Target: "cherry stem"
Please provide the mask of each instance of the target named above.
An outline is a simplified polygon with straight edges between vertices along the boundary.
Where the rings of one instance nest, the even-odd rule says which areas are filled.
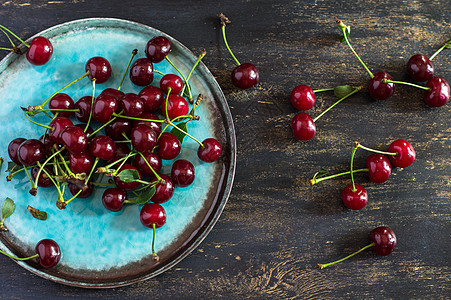
[[[374,77],[373,73],[372,73],[361,59],[357,54],[351,45],[348,39],[346,32],[346,26],[341,20],[337,20],[336,22],[341,28],[342,29],[344,38],[347,44],[353,53],[363,66],[369,74],[371,78],[375,78]]]
[[[188,84],[188,82],[193,72],[197,66],[206,54],[206,50],[204,48],[201,53],[198,57],[196,62],[193,66],[188,75],[186,79],[186,83],[183,87],[181,93],[182,94],[184,94],[185,89]]]
[[[171,121],[170,120],[170,125],[171,125],[178,130],[198,143],[199,143],[199,144],[203,149],[204,147],[204,146],[202,142],[201,142],[197,139],[187,132],[183,130],[176,125]]]
[[[53,127],[52,127],[38,123],[32,120],[28,117],[28,112],[24,112],[26,113],[24,114],[27,119],[32,123],[41,127],[48,129],[53,129]]]
[[[141,157],[143,158],[147,165],[151,170],[152,172],[158,180],[159,181],[161,181],[161,177],[159,175],[153,168],[145,157],[141,152],[138,152]]]
[[[114,162],[113,162],[110,164],[104,167],[106,170],[110,170],[108,169],[118,163],[128,159],[129,158],[138,154],[134,153],[131,153],[133,154],[130,154],[130,156],[126,156],[121,158]]]
[[[58,155],[60,158],[65,168],[68,173],[69,176],[71,177],[75,177],[74,173],[71,170],[67,164],[62,154],[60,153],[58,153]]]
[[[425,90],[429,91],[432,88],[422,86],[415,84],[407,82],[397,81],[384,79],[380,81],[383,83],[388,83],[401,84],[410,86]]]
[[[95,168],[99,161],[99,159],[97,156],[96,158],[93,165],[91,170],[89,174],[85,180],[85,186],[89,181],[89,180],[91,177]]]
[[[153,232],[152,247],[152,255],[153,257],[157,257],[157,253],[155,251],[155,246],[154,248],[155,244],[156,230],[156,224],[154,223],[152,224]]]
[[[74,195],[68,200],[63,202],[65,202],[65,205],[69,204],[72,200],[76,198],[82,191],[82,189],[81,189]]]
[[[58,193],[59,198],[60,197],[64,197],[63,196],[60,189],[59,185],[48,172],[45,168],[43,170],[44,172],[50,179],[57,189]]]
[[[314,185],[322,181],[334,178],[341,176],[346,175],[351,173],[351,171],[347,171],[345,172],[339,173],[324,177],[318,178],[314,178],[310,180],[310,184],[313,185]],[[362,172],[366,172],[370,171],[366,168],[361,169],[353,170],[353,173]]]
[[[351,157],[350,168],[350,172],[352,184],[352,192],[354,192],[356,191],[353,173],[353,167],[354,157],[356,152],[358,148],[358,143],[357,141],[353,148]]]
[[[1,250],[0,249],[0,253],[4,254],[4,255],[16,260],[21,261],[29,260],[35,258],[39,257],[39,254],[36,254],[32,256],[24,258],[19,258],[11,255]]]
[[[92,136],[101,130],[116,119],[117,118],[116,116],[112,118],[101,126],[96,130],[92,132],[89,136],[89,137]],[[118,116],[121,116],[122,117],[119,113]]]
[[[365,250],[369,248],[374,246],[375,244],[376,243],[372,243],[355,252],[343,258],[333,262],[325,264],[317,264],[316,267],[320,269],[323,269],[329,266],[343,261]]]
[[[229,52],[239,67],[240,64],[241,66],[241,64],[235,56],[229,46],[227,40],[225,30],[226,25],[225,27],[225,25],[221,27],[223,38],[226,46]]]
[[[136,120],[150,122],[163,123],[166,121],[164,120],[158,120],[146,119],[134,117],[127,116],[119,114],[113,113],[112,116],[117,117],[123,118],[126,119]]]
[[[40,167],[40,168],[36,176],[36,178],[35,182],[32,186],[35,190],[37,187],[37,183],[39,179],[41,173],[46,164],[54,157],[64,150],[65,149],[64,145],[63,147],[54,153],[49,157],[44,162]],[[28,171],[26,170],[25,170],[26,172]]]
[[[138,52],[137,48],[136,50],[135,48],[132,52],[132,54],[129,61],[125,71],[123,75],[122,79],[119,86],[117,90],[120,90],[123,83],[125,79],[126,75],[128,72],[130,66],[134,57],[135,57]]]
[[[153,71],[156,73],[164,76],[166,74],[158,70],[154,69]]]
[[[11,48],[8,48],[0,47],[0,50],[12,51],[15,49]]]
[[[327,88],[323,89],[313,90],[314,93],[316,93],[328,91],[334,91],[335,88]]]
[[[86,133],[88,129],[92,118],[92,113],[94,104],[95,96],[96,80],[97,79],[93,78],[92,83],[92,91],[91,108],[89,114],[88,121],[85,126],[84,131]]]
[[[4,29],[2,31],[4,30],[11,34],[16,38],[23,44],[27,47],[29,48],[31,46],[25,42],[19,37],[7,28],[5,26],[1,25],[0,24],[0,28]]]
[[[435,55],[438,55],[442,50],[446,48],[450,48],[451,46],[451,40],[447,42],[432,55],[429,59],[430,60],[431,60],[437,56]]]
[[[356,143],[356,147],[357,147],[361,148],[370,152],[372,152],[385,155],[390,155],[395,156],[399,154],[396,152],[387,152],[374,149],[366,147],[357,142]]]
[[[33,181],[29,173],[27,168],[24,169],[26,170],[24,170],[27,175],[29,179],[31,184],[32,184],[32,188],[33,187],[35,183]],[[37,183],[38,176],[36,179],[36,185]]]
[[[355,87],[354,90],[334,103],[334,104],[329,107],[319,115],[315,118],[314,117],[313,122],[315,122],[326,113],[335,106],[345,99],[361,90],[363,87],[361,86],[359,87]]]
[[[1,28],[0,29],[7,37],[13,47],[17,47],[16,46],[6,31]]]
[[[187,86],[188,96],[189,94],[189,99],[192,99],[192,96],[190,87],[186,78],[184,75],[175,65],[169,58],[167,55],[165,58],[177,71],[182,77],[185,83],[185,86]]]

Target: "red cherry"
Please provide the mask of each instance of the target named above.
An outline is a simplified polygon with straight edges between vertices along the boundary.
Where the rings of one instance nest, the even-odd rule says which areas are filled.
[[[106,88],[108,89],[103,90],[101,94],[107,94],[112,96],[116,98],[117,102],[118,101],[125,95],[125,93],[119,90],[112,88]]]
[[[45,148],[43,144],[38,140],[34,139],[24,140],[17,150],[17,156],[19,161],[25,166],[31,166],[44,159],[46,155]]]
[[[168,115],[171,120],[175,118],[183,115],[187,115],[189,112],[189,105],[187,101],[182,96],[175,94],[170,94],[168,98],[167,107],[167,109]],[[167,102],[163,101],[162,108],[163,115],[167,114],[166,113],[166,103]]]
[[[417,54],[412,56],[409,60],[407,64],[407,72],[410,77],[415,81],[419,82],[423,82],[428,80],[432,78],[434,74],[434,67],[433,63],[429,59],[429,58],[421,54]]]
[[[130,69],[130,79],[135,85],[142,86],[147,86],[153,81],[154,77],[153,65],[151,61],[149,59],[145,58],[140,58],[135,61],[132,65]]]
[[[184,187],[191,185],[195,178],[195,169],[192,163],[186,160],[176,160],[172,166],[171,173],[171,177],[173,181],[177,186]]]
[[[386,156],[379,154],[374,153],[367,157],[366,162],[366,167],[369,169],[368,174],[371,181],[375,183],[382,183],[388,180],[391,174],[391,165],[389,160]]]
[[[346,186],[342,193],[342,200],[346,207],[353,210],[359,210],[366,206],[368,202],[368,194],[366,190],[361,186],[357,184],[355,184],[355,191],[353,191],[353,187],[351,183],[350,185]]]
[[[132,93],[128,93],[123,96],[119,101],[121,109],[124,111],[124,115],[134,117],[138,117],[143,113],[144,109],[143,101],[141,99],[138,95]]]
[[[147,161],[156,173],[160,172],[160,171],[162,167],[162,161],[160,157],[159,157],[155,154],[148,151],[148,152],[143,153],[144,159],[141,155],[136,156],[134,161],[134,165],[142,175],[147,176],[154,176],[154,174],[146,162]]]
[[[69,166],[72,171],[76,174],[84,173],[89,174],[93,164],[93,159],[91,155],[87,152],[82,152],[80,153],[69,153]]]
[[[164,95],[161,89],[157,87],[152,86],[148,86],[144,88],[143,88],[138,95],[140,96],[143,102],[144,106],[144,111],[150,113],[152,113],[156,111],[161,105],[164,99]]]
[[[61,145],[62,143],[60,136],[61,132],[66,128],[70,126],[74,126],[71,120],[65,117],[56,117],[50,122],[49,126],[53,128],[48,131],[48,136],[51,142],[55,144]]]
[[[130,138],[133,146],[136,151],[143,152],[150,151],[156,146],[157,142],[157,135],[149,126],[142,124],[139,125],[135,126],[132,130],[130,134]]]
[[[127,119],[116,119],[113,121],[105,126],[105,134],[110,137],[114,140],[116,141],[120,141],[124,140],[124,138],[123,134],[124,134],[129,137],[132,128],[132,124],[131,120]]]
[[[426,86],[430,88],[430,90],[424,92],[424,100],[428,106],[433,107],[440,107],[446,104],[450,97],[450,86],[444,78],[440,77],[433,77],[427,82]]]
[[[74,126],[68,126],[61,132],[59,138],[68,151],[72,153],[80,153],[86,150],[88,145],[88,140],[86,135],[84,131],[80,127]]]
[[[74,103],[72,99],[69,95],[63,93],[59,93],[54,96],[51,99],[48,104],[50,109],[74,109],[75,107]],[[57,112],[59,116],[69,117],[71,116],[73,112],[69,111],[53,111],[51,112],[55,115]]]
[[[231,75],[232,83],[237,87],[241,89],[248,89],[254,87],[259,81],[259,73],[257,69],[253,64],[247,63],[243,63],[235,68],[232,72]]]
[[[169,132],[165,132],[163,133],[162,133],[158,140],[158,151],[157,153],[160,158],[167,160],[171,160],[178,156],[180,154],[181,148],[181,144],[178,138],[173,134]]]
[[[53,184],[53,183],[49,176],[42,170],[38,180],[37,185],[40,187],[46,188],[54,185]],[[33,167],[31,171],[31,175],[34,181],[36,181],[36,178],[38,173],[40,169],[39,167]],[[49,166],[45,165],[44,168],[51,176],[52,174],[52,172]]]
[[[371,97],[376,100],[385,100],[389,98],[393,95],[395,88],[395,84],[393,83],[385,83],[384,80],[393,80],[393,79],[388,73],[380,71],[381,72],[375,73],[373,78],[369,81],[367,89]]]
[[[162,127],[161,129],[162,123],[160,122],[145,121],[139,120],[134,120],[133,122],[133,126],[136,127],[137,125],[142,124],[149,126],[152,130],[154,130],[157,135],[157,136],[161,133]],[[144,112],[144,113],[139,117],[143,119],[154,120],[159,120],[159,117],[151,113]]]
[[[84,181],[80,180],[75,180],[75,183],[69,183],[68,187],[70,191],[73,196],[77,195],[76,198],[82,199],[90,197],[94,191],[93,184],[89,183],[85,185]],[[81,190],[82,190],[78,195],[76,194]]]
[[[90,113],[91,113],[92,107],[92,97],[90,96],[85,96],[81,98],[75,103],[74,108],[79,110],[80,111],[74,113],[76,118],[81,122],[86,123],[88,122]]]
[[[294,107],[299,110],[308,110],[313,107],[316,101],[316,97],[312,89],[309,87],[305,85],[298,85],[292,90],[291,95],[291,102]]]
[[[31,41],[29,49],[27,50],[26,57],[29,62],[34,65],[38,65],[38,66],[46,64],[50,59],[53,53],[53,47],[51,43],[47,38],[41,36],[37,36]]]
[[[36,252],[39,256],[38,261],[41,266],[45,268],[51,268],[58,264],[60,260],[61,256],[61,252],[60,248],[56,242],[50,239],[44,239],[40,241],[36,244],[35,250]]]
[[[160,177],[164,180],[164,184],[160,182],[155,185],[156,191],[155,193],[150,200],[151,202],[156,203],[162,203],[166,202],[171,199],[174,193],[174,184],[172,180],[169,176],[160,173]],[[151,182],[157,181],[157,177],[151,177]]]
[[[88,76],[91,81],[95,78],[96,79],[96,83],[100,84],[105,82],[110,78],[112,71],[110,63],[105,58],[101,57],[91,57],[87,62],[85,68],[86,71],[90,71]]]
[[[126,191],[130,191],[136,189],[140,184],[140,183],[135,181],[131,182],[125,182],[120,179],[118,175],[117,177],[114,177],[114,180],[117,187],[121,190]],[[122,171],[130,169],[137,170],[139,175],[139,179],[141,179],[142,178],[137,168],[133,166],[128,164],[124,164],[118,172],[118,174]]]
[[[386,256],[392,253],[397,244],[397,239],[395,233],[390,228],[383,226],[378,227],[371,231],[370,235],[370,239],[374,244],[374,251],[377,255],[382,256]]]
[[[155,227],[158,228],[162,227],[166,222],[166,214],[164,209],[161,205],[153,203],[146,203],[142,208],[140,212],[140,220],[143,225],[149,228],[153,228],[153,224],[155,224]]]
[[[162,61],[169,53],[171,50],[172,46],[170,41],[166,37],[160,36],[159,36],[152,38],[147,44],[145,49],[145,53],[148,59],[152,61],[154,63],[158,63]]]
[[[107,160],[107,164],[111,164],[115,162],[121,158],[126,157],[130,152],[130,148],[124,143],[118,143],[117,142],[114,156],[108,162]],[[117,163],[112,166],[114,168],[118,168],[122,162],[122,161]],[[126,160],[126,163],[130,163],[131,162],[131,158],[130,158]]]
[[[100,94],[96,99],[94,103],[93,110],[93,118],[99,122],[104,123],[108,122],[111,118],[113,113],[115,112],[118,107],[118,103],[115,97],[109,94]]]
[[[89,151],[91,155],[95,157],[106,161],[110,160],[114,156],[116,147],[114,142],[110,137],[104,136],[98,136],[93,139],[89,145]]]
[[[397,153],[397,155],[390,155],[389,158],[392,164],[397,167],[404,168],[409,166],[415,161],[416,155],[415,151],[411,144],[405,140],[399,139],[392,142],[389,147],[389,152],[393,153]]]
[[[27,140],[24,138],[16,138],[9,143],[8,148],[8,152],[9,156],[13,162],[17,165],[22,165],[18,158],[18,149],[21,144]]]
[[[205,162],[210,163],[216,161],[221,156],[222,152],[222,147],[221,145],[216,139],[212,138],[206,138],[202,143],[204,147],[200,145],[197,152],[199,159]]]
[[[174,74],[165,74],[160,80],[160,87],[163,93],[167,94],[169,90],[170,87],[171,89],[171,94],[179,94],[181,91],[183,87],[183,80],[178,76]]]
[[[305,141],[308,140],[312,139],[316,133],[316,126],[311,116],[305,113],[297,113],[293,118],[291,122],[291,125],[293,133],[296,138],[296,139]]]
[[[104,191],[102,198],[102,202],[105,208],[113,212],[118,212],[123,209],[124,204],[125,199],[126,201],[127,196],[126,192],[123,191],[117,188],[109,188]]]

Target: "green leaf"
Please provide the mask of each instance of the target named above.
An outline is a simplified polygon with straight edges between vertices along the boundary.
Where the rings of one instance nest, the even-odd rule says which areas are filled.
[[[28,205],[27,210],[30,211],[30,212],[34,218],[45,221],[48,217],[47,213],[45,211],[41,211],[38,209],[32,207]]]
[[[352,86],[348,85],[344,85],[342,86],[338,86],[334,88],[334,95],[339,98],[342,98],[346,96],[350,93],[354,91],[354,89]]]
[[[444,47],[448,49],[451,48],[451,40],[449,41],[446,43],[445,43]]]
[[[315,174],[313,178],[313,179],[317,179],[328,176],[329,172],[324,168],[321,168],[320,171],[319,171],[316,173]]]
[[[14,162],[10,161],[9,163],[8,161],[8,166],[6,171],[4,172],[11,172],[16,165]]]
[[[346,41],[345,37],[346,36],[346,38],[348,38],[350,34],[350,27],[348,26],[346,26],[345,32],[344,34],[346,35],[344,36],[341,38],[340,42],[342,43]]]
[[[124,182],[129,183],[129,182],[133,182],[140,179],[140,176],[138,171],[134,169],[128,169],[121,171],[118,175],[119,179]]]
[[[4,202],[2,208],[2,221],[3,221],[12,215],[12,214],[15,210],[15,204],[13,200],[7,197]]]
[[[185,133],[181,131],[176,127],[174,127],[171,131],[179,140],[182,144],[186,135]],[[184,122],[177,125],[178,127],[186,132],[188,132],[187,129],[187,122]]]
[[[155,194],[156,190],[155,186],[150,186],[142,191],[142,193],[136,198],[135,198],[133,202],[137,204],[144,204],[148,202],[153,196]]]

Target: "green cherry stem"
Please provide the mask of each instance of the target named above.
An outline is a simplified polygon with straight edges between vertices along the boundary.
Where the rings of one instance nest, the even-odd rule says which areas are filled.
[[[63,197],[62,193],[61,192],[59,185],[54,179],[51,175],[52,174],[49,174],[47,170],[44,168],[43,170],[45,174],[49,177],[52,182],[57,189],[58,194],[58,198]]]
[[[33,181],[29,173],[27,168],[24,169],[24,170],[27,175],[27,178],[28,176],[30,183],[32,184],[32,188],[33,187],[35,183]],[[38,177],[36,177],[36,185],[37,183]]]
[[[220,18],[221,28],[222,33],[225,45],[232,57],[234,59],[238,66],[241,65],[241,64],[235,56],[229,46],[227,41],[225,29],[227,23],[231,23],[231,21],[222,13],[217,16]]]
[[[345,175],[351,174],[351,171],[345,171],[347,172],[343,172],[339,173],[324,177],[318,178],[314,178],[309,181],[311,185],[314,185],[322,181],[334,178]],[[366,168],[361,169],[353,170],[353,173],[362,172],[366,172],[370,171]]]
[[[0,47],[0,50],[12,51],[15,49],[11,48],[8,48]]]
[[[92,91],[91,108],[89,114],[88,120],[84,129],[85,134],[86,133],[88,129],[92,118],[92,114],[94,103],[95,98],[96,80],[97,79],[93,78],[92,83]]]
[[[355,142],[355,147],[361,148],[370,152],[372,152],[385,155],[390,155],[395,156],[399,154],[396,152],[387,152],[374,149],[366,147],[357,142]]]
[[[186,79],[187,81],[187,82],[183,87],[181,93],[182,94],[184,94],[185,89],[188,84],[189,79],[190,81],[190,77],[191,77],[193,72],[197,66],[206,54],[206,50],[204,48],[201,53],[198,57],[196,62],[193,66],[188,75]]]
[[[313,122],[315,122],[326,113],[335,106],[345,99],[361,90],[364,87],[362,86],[358,87],[357,87],[351,92],[337,101],[332,105],[329,107],[319,115],[317,117],[313,119]]]
[[[123,118],[126,119],[136,120],[150,122],[163,123],[166,121],[164,120],[158,120],[146,119],[134,117],[127,116],[115,113],[113,113],[112,116],[117,117]]]
[[[80,194],[83,190],[81,188],[74,196],[73,194],[73,198],[72,196],[69,200],[65,201],[64,202],[65,205],[63,206],[67,206],[67,204],[68,204]]]
[[[66,170],[68,175],[73,178],[75,177],[75,175],[71,170],[67,164],[62,154],[60,153],[58,153],[59,158],[60,156],[61,161],[63,164]]]
[[[29,121],[34,124],[47,129],[53,129],[53,127],[52,127],[38,123],[32,120],[28,117],[28,112],[25,112],[24,116],[25,114],[25,116],[28,120]]]
[[[314,93],[316,93],[328,91],[333,91],[336,89],[334,88],[324,88],[326,89],[321,89],[313,90]]]
[[[145,157],[141,152],[138,152],[139,154],[143,159],[146,163],[147,165],[151,170],[153,174],[154,174],[158,181],[161,181],[161,177],[159,175],[153,168]]]
[[[341,28],[342,29],[344,38],[346,42],[350,49],[363,66],[369,74],[371,78],[375,78],[374,77],[373,73],[372,73],[361,59],[357,54],[351,45],[349,41],[347,36],[346,31],[347,26],[340,20],[337,20],[336,22]]]
[[[0,253],[4,254],[4,255],[16,260],[21,261],[29,260],[35,258],[39,257],[39,254],[36,254],[32,256],[23,258],[19,258],[11,255],[1,250],[0,249]]]
[[[166,74],[160,71],[155,69],[154,68],[154,72],[163,76]]]
[[[429,91],[432,88],[422,86],[415,84],[407,82],[397,81],[384,79],[380,82],[384,83],[388,83],[401,84],[410,86],[425,90]]]
[[[89,181],[89,180],[91,177],[95,168],[99,161],[99,159],[97,156],[93,164],[93,165],[89,174],[86,178],[85,181],[85,186]]]
[[[167,56],[165,56],[165,58],[177,71],[182,77],[184,81],[185,84],[183,85],[187,86],[188,96],[189,94],[189,99],[192,99],[192,96],[190,87],[186,78],[184,75],[175,65],[170,59],[167,54]],[[169,94],[169,91],[168,92]]]
[[[350,172],[352,184],[352,192],[354,192],[356,191],[353,172],[353,165],[355,154],[358,148],[358,143],[356,142],[353,148],[351,156],[350,167]]]
[[[154,259],[158,260],[158,256],[156,252],[155,251],[155,246],[156,230],[156,225],[154,222],[152,225],[153,231],[152,248],[152,255],[154,258]]]
[[[372,243],[355,252],[343,258],[333,262],[325,264],[317,264],[316,267],[320,269],[323,269],[329,266],[343,261],[365,250],[369,248],[374,246],[376,244]]]
[[[49,157],[44,162],[40,167],[40,168],[36,176],[36,178],[35,182],[32,186],[33,189],[37,189],[37,183],[39,179],[41,173],[46,164],[53,158],[55,157],[66,148],[65,147],[64,145],[62,148],[55,152]],[[28,171],[26,170],[25,170],[26,172]]]
[[[16,47],[15,43],[14,43],[8,34],[4,29],[0,28],[0,32],[1,30],[7,37],[9,41],[14,48]]]
[[[122,79],[118,88],[116,89],[119,90],[120,90],[125,79],[126,75],[128,72],[130,66],[134,57],[135,57],[138,52],[137,48],[136,50],[135,48],[132,52],[132,54],[129,61],[125,71],[123,75]]]
[[[29,48],[31,46],[25,42],[19,37],[10,30],[4,26],[2,25],[0,25],[0,28],[9,33],[19,40],[19,41],[27,47]]]
[[[447,48],[451,48],[451,40],[447,42],[432,55],[429,59],[430,60],[431,60],[437,56],[443,49]]]
[[[92,136],[101,130],[116,119],[117,118],[116,116],[112,118],[101,126],[96,130],[92,132],[89,136]],[[120,114],[116,114],[119,116],[121,116],[121,113],[118,113]]]

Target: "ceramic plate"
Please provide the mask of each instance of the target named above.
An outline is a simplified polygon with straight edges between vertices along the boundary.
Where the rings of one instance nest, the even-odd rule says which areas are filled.
[[[196,175],[194,183],[187,188],[177,188],[172,199],[163,205],[167,214],[167,223],[157,230],[156,249],[160,257],[160,262],[154,262],[151,256],[152,231],[141,224],[139,218],[140,205],[127,205],[120,213],[111,213],[102,206],[101,197],[104,189],[98,188],[91,198],[73,200],[64,211],[56,207],[56,188],[39,189],[37,197],[29,195],[30,184],[25,174],[19,174],[10,182],[6,181],[6,163],[3,164],[0,182],[0,202],[8,196],[16,202],[16,211],[5,223],[9,230],[0,234],[0,249],[21,257],[33,255],[36,243],[41,239],[50,238],[58,242],[62,250],[61,262],[53,269],[42,269],[36,261],[17,262],[23,267],[40,276],[61,283],[75,286],[108,288],[126,285],[153,277],[172,267],[186,256],[201,243],[218,219],[225,205],[232,186],[235,164],[235,136],[231,114],[221,89],[207,68],[201,63],[194,72],[190,81],[194,95],[203,94],[205,99],[196,112],[200,117],[200,121],[188,123],[188,131],[201,140],[214,136],[224,146],[221,159],[211,164],[201,162],[197,157],[198,143],[186,137],[180,155],[176,158],[189,160],[195,165]],[[106,83],[97,85],[96,94],[109,87],[117,88],[133,49],[139,49],[138,57],[144,57],[144,48],[148,40],[155,36],[164,35],[172,41],[171,59],[186,75],[198,58],[179,42],[154,28],[125,20],[96,18],[74,21],[53,27],[38,34],[50,39],[55,50],[49,63],[39,67],[30,65],[24,55],[9,54],[0,64],[0,150],[0,154],[8,162],[7,145],[15,137],[38,138],[43,134],[43,130],[27,121],[19,106],[37,105],[61,87],[84,74],[85,61],[94,56],[102,56],[108,59],[112,65],[113,75]],[[83,96],[91,94],[91,82],[85,78],[64,91],[76,101]],[[36,220],[25,208],[29,205],[47,212],[49,218],[45,221]],[[163,61],[153,67],[164,73],[177,73],[167,62]],[[140,88],[126,80],[122,91],[138,93]],[[164,161],[163,173],[169,174],[172,161]],[[37,122],[47,123],[49,119],[44,116],[35,116]],[[161,76],[157,75],[152,85],[157,85]]]

